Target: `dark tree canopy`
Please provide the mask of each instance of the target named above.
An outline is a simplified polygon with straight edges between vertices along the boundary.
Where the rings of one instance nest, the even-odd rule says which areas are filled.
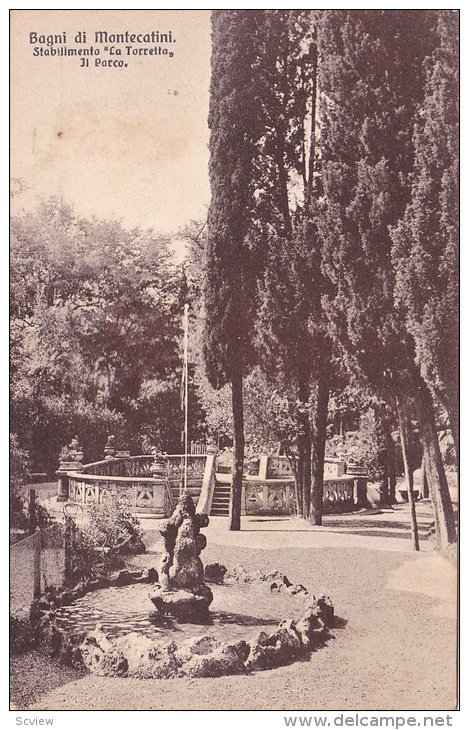
[[[218,388],[244,372],[252,355],[251,340],[255,290],[256,268],[255,254],[248,242],[250,212],[253,204],[253,162],[259,121],[256,114],[257,94],[253,71],[257,56],[257,11],[224,10],[212,12],[212,69],[209,117],[210,135],[210,161],[211,203],[209,212],[205,293],[206,316],[204,346],[204,353],[207,370],[212,385]]]
[[[326,302],[332,333],[352,368],[364,372],[378,387],[382,387],[388,369],[394,370],[412,355],[412,345],[394,303],[394,285],[389,228],[398,221],[409,198],[409,181],[414,159],[412,136],[414,114],[422,96],[423,61],[430,49],[433,37],[433,14],[420,11],[372,11],[360,12],[328,11],[323,14],[320,38],[320,66],[322,179],[325,203],[320,221],[324,247],[324,270],[332,282],[333,290]]]
[[[412,177],[411,200],[402,219],[392,232],[393,246],[392,254],[396,275],[395,293],[398,304],[402,308],[406,325],[414,338],[418,360],[424,376],[447,409],[455,441],[458,433],[458,152],[458,14],[450,11],[440,11],[438,21],[438,45],[425,64],[425,98],[416,120],[414,133],[415,159]]]

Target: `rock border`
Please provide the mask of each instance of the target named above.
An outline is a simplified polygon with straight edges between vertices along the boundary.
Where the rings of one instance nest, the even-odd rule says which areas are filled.
[[[78,584],[75,588],[52,592],[35,602],[33,612],[40,639],[51,655],[72,666],[85,667],[91,672],[100,676],[158,679],[187,677],[200,678],[243,674],[270,669],[289,664],[318,649],[326,642],[335,623],[334,608],[330,598],[322,594],[317,598],[299,584],[292,584],[286,576],[276,571],[265,573],[261,571],[250,572],[240,566],[229,569],[218,563],[205,566],[205,580],[219,584],[236,582],[265,584],[273,592],[283,592],[303,600],[305,608],[300,620],[284,619],[273,632],[260,631],[248,641],[221,642],[208,635],[200,635],[180,642],[155,640],[134,632],[110,638],[99,623],[92,632],[70,632],[57,625],[56,608],[69,604],[89,592],[103,588],[124,586],[136,583],[155,583],[158,579],[157,571],[152,568],[140,571],[122,570],[108,577]]]
[[[59,589],[50,589],[42,596],[33,602],[30,614],[30,622],[39,642],[48,652],[52,656],[59,657],[61,661],[72,666],[82,667],[83,663],[79,647],[86,636],[87,631],[71,633],[57,624],[56,612],[58,608],[70,605],[76,600],[93,591],[111,587],[122,587],[134,584],[152,584],[158,581],[158,572],[153,568],[134,571],[123,569],[98,578],[80,582],[73,587],[66,587]]]

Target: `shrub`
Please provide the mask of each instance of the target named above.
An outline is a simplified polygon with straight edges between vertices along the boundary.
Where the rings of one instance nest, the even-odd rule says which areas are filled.
[[[30,621],[16,618],[17,617],[10,616],[9,626],[10,632],[10,651],[12,655],[23,653],[32,649],[37,645],[37,633],[32,625]]]
[[[90,520],[87,532],[92,544],[97,547],[106,548],[111,551],[126,554],[144,552],[145,548],[143,542],[138,519],[133,516],[129,506],[114,499],[105,504],[91,506],[89,514]]]
[[[112,570],[122,567],[122,556],[144,552],[146,547],[143,542],[138,520],[132,515],[128,506],[113,499],[110,503],[90,506],[89,519],[89,525],[84,529],[78,528],[72,519],[68,517],[67,528],[68,533],[67,540],[70,552],[70,579],[72,583],[94,579],[107,574]]]

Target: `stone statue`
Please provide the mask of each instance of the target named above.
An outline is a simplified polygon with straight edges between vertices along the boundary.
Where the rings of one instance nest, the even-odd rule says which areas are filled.
[[[204,581],[204,570],[199,555],[206,546],[206,537],[200,533],[200,529],[207,526],[209,521],[208,516],[204,514],[196,514],[193,500],[189,494],[183,494],[172,515],[165,523],[160,531],[164,539],[165,550],[160,563],[159,582],[154,593],[150,597],[158,612],[172,614],[180,618],[196,620],[205,619],[208,615],[208,608],[214,598],[211,591]]]

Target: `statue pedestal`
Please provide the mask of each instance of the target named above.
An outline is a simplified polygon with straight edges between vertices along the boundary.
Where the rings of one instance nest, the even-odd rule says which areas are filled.
[[[204,586],[196,593],[182,589],[175,589],[165,590],[157,586],[154,592],[150,595],[150,599],[154,605],[158,613],[171,615],[181,620],[190,621],[195,623],[207,620],[209,613],[209,607],[213,600],[213,596],[212,592],[208,586]]]

